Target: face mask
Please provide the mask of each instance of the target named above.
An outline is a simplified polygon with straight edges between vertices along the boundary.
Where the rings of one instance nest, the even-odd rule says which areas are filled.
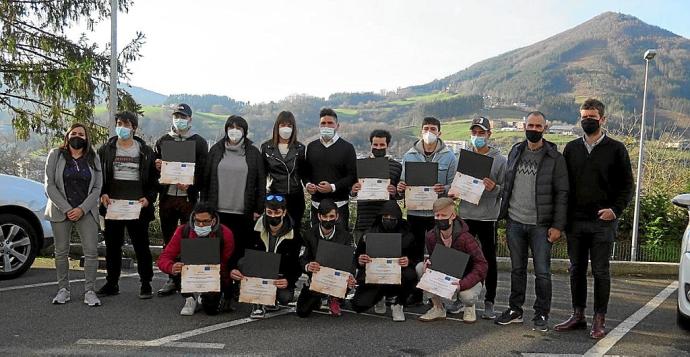
[[[185,130],[189,128],[189,120],[185,119],[178,118],[174,118],[173,121],[173,126],[178,130]]]
[[[242,130],[237,129],[235,128],[231,128],[233,129],[228,129],[227,134],[228,138],[231,142],[236,143],[240,141],[241,138],[242,140],[243,135]]]
[[[436,219],[435,222],[436,222],[436,226],[442,231],[449,229],[451,225],[449,219]]]
[[[211,225],[207,226],[199,226],[195,225],[194,228],[194,230],[197,235],[197,236],[202,237],[208,236],[211,232],[212,231],[212,227]]]
[[[476,136],[472,135],[471,137],[471,141],[472,145],[476,148],[483,148],[485,145],[486,147],[486,138],[484,137]]]
[[[588,135],[594,134],[600,127],[600,124],[599,120],[588,118],[587,119],[583,119],[581,122],[581,126],[584,132]]]
[[[542,139],[543,135],[543,132],[541,132],[533,130],[527,130],[525,131],[527,140],[533,143],[537,143],[538,142]]]
[[[267,223],[271,226],[275,227],[280,225],[281,224],[283,220],[283,216],[266,216]]]
[[[374,157],[378,158],[387,156],[386,155],[386,149],[372,149],[371,151]]]
[[[86,140],[80,137],[71,137],[68,142],[70,147],[76,150],[83,149],[86,145]]]
[[[430,145],[436,143],[438,137],[434,133],[428,132],[424,132],[422,136],[422,138],[425,144]]]
[[[321,227],[326,230],[330,230],[334,228],[336,221],[337,220],[330,220],[326,221],[321,221]]]
[[[397,219],[387,218],[382,218],[382,224],[383,228],[387,231],[391,231],[397,227],[398,221]]]
[[[115,132],[116,130],[116,134],[120,139],[125,140],[129,139],[131,136],[132,129],[125,127],[119,126],[121,127],[116,127]]]
[[[279,130],[279,135],[282,139],[287,140],[289,140],[292,134],[293,130],[291,127],[280,127]]]
[[[323,140],[325,141],[329,141],[333,138],[335,134],[335,130],[334,128],[326,127],[320,127],[320,134]]]

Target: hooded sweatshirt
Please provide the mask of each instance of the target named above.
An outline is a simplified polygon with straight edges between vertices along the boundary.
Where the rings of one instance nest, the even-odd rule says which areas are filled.
[[[502,155],[498,149],[489,145],[489,151],[486,155],[493,158],[493,162],[489,178],[497,184],[493,191],[484,191],[478,205],[462,200],[459,206],[459,213],[462,219],[466,220],[489,221],[496,221],[500,213],[501,201],[501,191],[503,187],[507,161],[506,157]]]
[[[409,151],[404,154],[402,161],[402,171],[400,180],[405,182],[405,162],[434,162],[438,163],[438,178],[437,182],[445,186],[445,192],[438,196],[445,196],[450,188],[457,169],[457,159],[455,153],[447,147],[443,141],[439,137],[434,153],[429,156],[425,156],[422,140],[418,140]],[[408,210],[408,215],[427,217],[433,217],[433,212],[430,210]]]

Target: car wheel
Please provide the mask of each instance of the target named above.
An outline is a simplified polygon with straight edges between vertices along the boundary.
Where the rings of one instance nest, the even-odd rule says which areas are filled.
[[[28,270],[32,265],[37,254],[37,245],[38,239],[36,231],[25,219],[19,216],[11,214],[0,214],[0,280],[11,279],[19,276]]]
[[[685,330],[690,330],[690,317],[686,316],[681,313],[680,308],[677,308],[677,322],[678,326]]]

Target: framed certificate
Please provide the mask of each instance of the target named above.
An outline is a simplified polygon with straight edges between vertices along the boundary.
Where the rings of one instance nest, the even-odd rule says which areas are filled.
[[[438,195],[431,186],[407,186],[405,193],[405,204],[408,210],[432,210],[434,202],[438,199]]]
[[[380,284],[401,285],[401,267],[399,263],[399,258],[371,258],[371,262],[366,265],[365,272],[365,284]]]
[[[321,266],[320,270],[312,275],[309,289],[316,292],[340,298],[344,298],[347,292],[348,284],[350,273],[343,271]]]
[[[213,265],[184,265],[181,274],[181,293],[192,293],[196,292],[200,293],[211,292],[220,292],[221,288],[220,283],[220,264]]]
[[[190,185],[194,184],[195,163],[173,162],[163,161],[161,165],[161,175],[159,181],[162,184],[183,184]]]
[[[388,191],[388,187],[390,184],[390,179],[372,178],[360,178],[359,183],[361,184],[361,188],[357,195],[357,201],[386,201],[390,198],[390,194]]]
[[[105,219],[112,220],[134,220],[139,219],[142,206],[140,202],[133,200],[128,200],[112,199],[110,204],[107,208]]]
[[[457,285],[453,285],[454,282],[458,282],[458,279],[446,274],[428,268],[425,272],[416,287],[428,292],[450,300],[457,291]]]
[[[457,190],[459,198],[465,201],[469,202],[473,204],[478,205],[483,193],[485,189],[483,181],[474,177],[463,174],[459,172],[456,172],[451,188]]]
[[[256,278],[250,277],[245,277],[240,284],[240,289],[239,302],[246,303],[266,305],[274,305],[276,301],[277,288],[275,285],[275,280],[271,279]]]

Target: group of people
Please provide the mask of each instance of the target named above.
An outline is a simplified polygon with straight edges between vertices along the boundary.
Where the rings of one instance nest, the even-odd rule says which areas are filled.
[[[383,128],[371,131],[369,158],[388,158],[390,179],[387,201],[357,201],[357,222],[349,228],[349,203],[362,189],[357,177],[357,158],[353,145],[339,136],[338,114],[332,109],[322,109],[319,116],[319,138],[306,145],[299,142],[295,115],[284,110],[276,117],[271,138],[258,147],[248,137],[249,123],[236,114],[226,119],[224,137],[209,149],[206,140],[194,131],[192,109],[182,103],[173,112],[171,129],[151,147],[136,135],[139,122],[135,114],[123,111],[115,116],[116,134],[94,152],[85,125],[75,124],[66,132],[63,144],[48,155],[44,181],[49,201],[46,214],[54,229],[56,266],[59,289],[52,303],[63,304],[70,300],[67,259],[72,226],[77,228],[84,253],[85,287],[84,302],[90,306],[100,306],[99,296],[117,295],[125,228],[134,248],[140,280],[139,298],[152,298],[153,268],[148,232],[157,198],[164,248],[156,264],[169,278],[156,294],[171,295],[180,290],[180,273],[185,265],[180,260],[182,239],[220,238],[221,292],[182,295],[185,299],[181,315],[191,315],[201,308],[211,315],[230,308],[237,296],[245,265],[244,252],[251,249],[280,254],[279,278],[273,281],[277,289],[275,305],[253,305],[250,316],[256,319],[293,301],[296,284],[302,274],[309,276],[296,301],[296,315],[306,317],[325,302],[332,316],[340,316],[343,300],[309,290],[311,275],[322,269],[315,256],[321,240],[356,246],[348,287],[355,290],[350,302],[353,311],[385,313],[390,302],[393,321],[405,321],[404,307],[430,300],[431,308],[418,319],[425,321],[444,319],[447,313],[463,312],[463,322],[476,322],[476,307],[484,290],[482,317],[501,325],[523,322],[529,250],[533,256],[535,280],[534,329],[547,332],[552,295],[550,266],[552,245],[566,232],[570,265],[573,316],[553,328],[557,331],[586,329],[587,265],[591,259],[594,279],[594,316],[589,336],[601,339],[605,334],[605,316],[610,293],[609,255],[620,216],[632,197],[632,169],[624,145],[609,136],[602,127],[606,122],[604,103],[590,98],[580,106],[580,123],[585,135],[568,143],[562,153],[543,137],[547,129],[546,115],[535,110],[525,117],[525,139],[513,146],[506,158],[491,142],[492,126],[487,117],[474,118],[468,134],[470,150],[493,159],[489,176],[483,179],[484,190],[478,205],[465,201],[452,184],[459,164],[457,154],[441,140],[441,121],[432,117],[423,118],[419,140],[403,155],[401,164],[387,154],[393,137]],[[469,254],[469,261],[452,300],[422,292],[415,285],[432,263],[429,259],[437,243]],[[401,284],[395,285],[365,283],[365,266],[371,262],[366,247],[368,233],[398,233],[401,237]],[[409,162],[437,162],[437,182],[432,188],[438,196],[432,210],[407,210],[405,216],[398,201],[404,197],[407,188],[405,166]],[[96,291],[97,249],[100,216],[105,216],[114,193],[124,186],[137,192],[142,209],[138,220],[104,220],[107,274],[106,283]],[[195,171],[193,185],[159,183],[162,161],[161,144],[166,141],[191,141],[195,143]],[[509,308],[499,315],[494,310],[497,282],[496,246],[498,221],[505,219],[511,266]],[[310,197],[310,224],[302,224],[306,209],[305,190]]]

